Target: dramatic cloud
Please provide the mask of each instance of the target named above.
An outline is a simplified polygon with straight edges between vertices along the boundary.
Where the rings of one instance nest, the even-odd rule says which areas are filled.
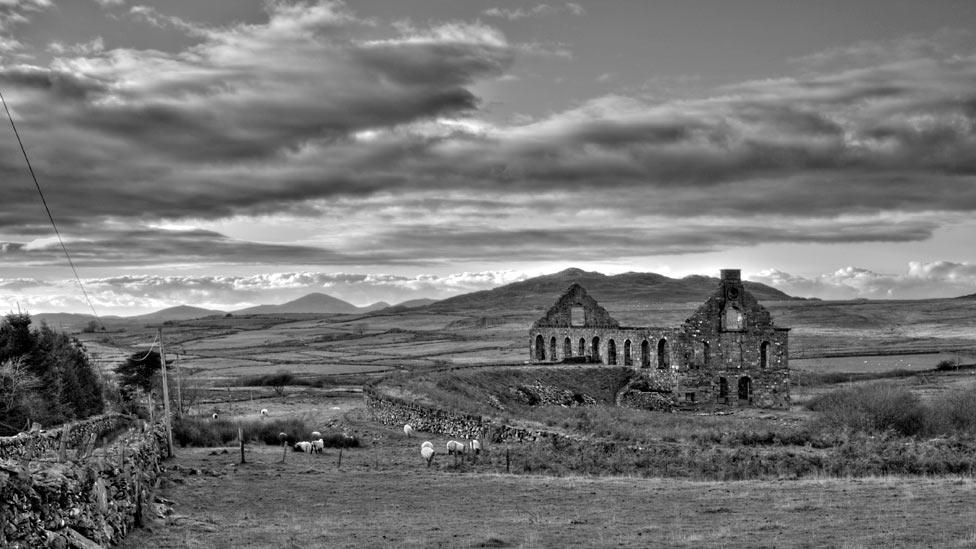
[[[940,261],[930,263],[910,262],[907,272],[900,274],[881,274],[862,268],[848,267],[814,278],[806,278],[775,270],[764,271],[749,279],[771,285],[789,294],[804,297],[817,297],[825,299],[845,299],[860,298],[883,299],[916,299],[934,297],[954,297],[976,293],[976,265],[972,264]]]
[[[524,279],[524,274],[512,271],[487,271],[437,275],[425,274],[408,276],[380,273],[331,273],[309,272],[273,273],[249,276],[169,276],[135,275],[83,280],[85,287],[99,314],[138,314],[181,304],[186,304],[227,311],[263,304],[282,303],[315,292],[322,292],[361,306],[382,300],[392,304],[419,298],[440,299],[463,293],[487,289]],[[87,309],[76,282],[72,280],[44,281],[29,279],[0,279],[0,303],[10,310],[22,309],[34,313],[62,311],[68,308],[81,311]]]
[[[540,17],[559,14],[566,13],[578,16],[582,15],[586,12],[579,3],[567,3],[560,5],[551,5],[542,3],[531,7],[521,7],[513,9],[495,7],[482,11],[483,15],[502,18],[510,20],[515,20],[534,17]]]
[[[589,260],[713,251],[772,243],[918,242],[971,216],[976,206],[976,49],[964,38],[926,48],[924,37],[890,55],[867,44],[800,61],[811,68],[799,75],[738,83],[695,99],[660,99],[616,94],[579,101],[571,108],[519,117],[525,123],[498,123],[490,114],[490,87],[507,78],[518,57],[545,52],[550,59],[563,45],[514,44],[498,29],[478,21],[432,21],[425,26],[363,18],[342,2],[267,2],[267,21],[214,26],[177,17],[148,6],[132,6],[120,21],[176,34],[193,44],[178,51],[109,47],[100,39],[76,45],[50,44],[50,62],[0,64],[0,80],[54,214],[80,265],[143,265],[147,262],[318,265],[448,264],[453,261],[540,261],[570,257]],[[0,176],[7,183],[0,220],[0,264],[53,265],[58,251],[17,146],[0,147]],[[576,4],[540,5],[484,14],[510,19],[583,12]],[[0,22],[44,8],[50,2],[0,2]],[[854,56],[862,62],[855,67],[835,60]],[[153,227],[184,226],[167,232]]]

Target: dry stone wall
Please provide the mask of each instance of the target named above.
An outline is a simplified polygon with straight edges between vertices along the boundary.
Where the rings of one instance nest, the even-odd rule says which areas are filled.
[[[25,458],[29,459],[53,451],[57,451],[60,447],[63,428],[57,428],[53,430],[21,433],[17,435],[8,437],[0,437],[0,459],[9,458]],[[97,437],[123,427],[130,421],[130,417],[119,414],[104,414],[69,424],[69,433],[66,447],[73,448],[87,441],[92,433]]]
[[[118,543],[138,523],[151,504],[153,491],[160,472],[166,438],[164,428],[160,425],[145,433],[132,433],[121,437],[101,455],[78,462],[26,461],[0,458],[0,547],[21,548],[50,547],[96,547]]]

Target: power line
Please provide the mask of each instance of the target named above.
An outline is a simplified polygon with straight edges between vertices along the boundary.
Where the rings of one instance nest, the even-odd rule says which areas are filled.
[[[32,166],[22,140],[20,136],[6,102],[0,91],[0,98],[17,140],[37,191],[42,201],[44,208],[71,269],[88,305],[96,319],[101,321],[94,307],[86,289],[78,273],[76,268],[54,219]]]

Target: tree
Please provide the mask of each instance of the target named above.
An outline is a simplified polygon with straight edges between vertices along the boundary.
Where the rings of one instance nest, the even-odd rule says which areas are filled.
[[[125,392],[130,392],[134,389],[139,389],[148,394],[152,389],[156,372],[161,371],[160,353],[154,349],[147,353],[139,352],[133,354],[115,368],[120,388]]]
[[[5,436],[15,434],[26,427],[31,419],[29,414],[32,395],[41,383],[23,364],[21,359],[5,360],[0,366],[0,435]]]

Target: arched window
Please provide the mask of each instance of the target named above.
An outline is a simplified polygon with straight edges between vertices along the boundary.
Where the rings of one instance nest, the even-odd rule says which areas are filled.
[[[580,338],[578,345],[578,356],[581,357],[585,357],[586,355],[586,345],[585,338]]]
[[[643,340],[641,344],[641,368],[650,368],[650,345],[647,340]]]
[[[633,362],[632,357],[631,346],[632,348],[631,340],[627,339],[624,344],[624,366],[631,366]]]
[[[566,337],[564,341],[563,349],[564,357],[564,361],[572,356],[572,343],[570,338]]]
[[[536,336],[535,343],[535,359],[538,361],[545,361],[545,349],[543,337],[542,338],[541,334]]]
[[[658,356],[657,369],[666,369],[670,366],[669,345],[666,339],[663,338],[659,340],[657,348]]]
[[[557,351],[557,341],[555,337],[550,338],[550,347],[549,352],[550,360],[554,362],[557,360],[556,349]]]
[[[598,336],[592,337],[591,354],[592,357],[595,362],[602,362],[600,355],[599,349],[600,343],[600,339]]]
[[[728,397],[729,391],[728,382],[725,377],[719,377],[719,386],[718,401],[721,403],[728,404]]]
[[[608,340],[607,364],[612,365],[617,365],[617,354],[615,341],[612,339]]]
[[[764,370],[768,367],[769,355],[769,351],[770,343],[767,341],[763,341],[760,346],[760,368]]]
[[[751,380],[748,376],[744,376],[738,380],[738,398],[741,402],[745,401],[751,404],[752,398],[752,393]]]

